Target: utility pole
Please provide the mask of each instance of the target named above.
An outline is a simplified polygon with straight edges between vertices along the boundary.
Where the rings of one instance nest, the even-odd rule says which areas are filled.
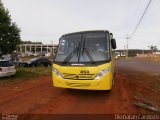
[[[53,41],[51,41],[52,47],[51,52],[51,56],[54,57],[53,54],[54,56],[54,45]]]
[[[127,43],[126,46],[126,60],[128,57],[128,42],[130,38],[127,34],[126,36]]]
[[[144,19],[144,16],[146,13],[152,1],[153,0],[149,0],[149,1],[145,9],[145,10],[142,15],[135,28],[130,36],[126,35],[127,44],[126,47],[126,60],[128,57],[128,43],[129,39],[132,39],[137,30],[140,25],[140,22],[141,24],[143,17]]]

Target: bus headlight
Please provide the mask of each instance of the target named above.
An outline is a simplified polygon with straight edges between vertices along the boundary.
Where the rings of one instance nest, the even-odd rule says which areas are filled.
[[[62,76],[58,69],[54,68],[53,67],[53,72],[60,78],[62,78]]]
[[[111,69],[109,68],[107,68],[102,70],[98,73],[97,74],[94,79],[99,79],[103,77],[106,73],[110,72]]]

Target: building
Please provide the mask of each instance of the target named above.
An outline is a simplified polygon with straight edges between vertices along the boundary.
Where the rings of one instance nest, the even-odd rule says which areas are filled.
[[[21,54],[25,53],[29,53],[29,52],[34,54],[41,53],[52,53],[54,55],[56,50],[58,46],[57,44],[21,44],[16,47],[17,52],[21,53]]]

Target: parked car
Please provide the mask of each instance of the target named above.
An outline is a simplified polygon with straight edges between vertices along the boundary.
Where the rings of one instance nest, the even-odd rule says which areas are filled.
[[[7,60],[11,59],[11,54],[5,54],[7,55],[2,55],[2,57],[0,58]]]
[[[33,56],[37,57],[39,54],[40,53],[33,53]]]
[[[50,67],[51,65],[51,61],[47,58],[34,58],[29,61],[24,62],[21,64],[25,67],[34,67],[41,66]]]
[[[51,53],[46,53],[45,55],[46,57],[50,57],[51,55]]]
[[[26,52],[26,56],[32,56],[33,54],[33,52]]]
[[[11,60],[11,64],[12,63],[16,66],[20,66],[22,63],[22,59],[17,57],[17,58]]]
[[[0,60],[0,77],[4,77],[8,76],[8,77],[16,74],[16,70],[14,65],[9,61],[5,60]]]

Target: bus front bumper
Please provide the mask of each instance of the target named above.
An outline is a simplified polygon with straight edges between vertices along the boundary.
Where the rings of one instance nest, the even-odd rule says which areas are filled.
[[[112,86],[112,80],[108,78],[110,78],[110,76],[108,75],[104,76],[102,79],[98,80],[74,80],[61,78],[55,77],[53,77],[53,83],[54,87],[66,88],[77,89],[92,90],[111,90]]]

